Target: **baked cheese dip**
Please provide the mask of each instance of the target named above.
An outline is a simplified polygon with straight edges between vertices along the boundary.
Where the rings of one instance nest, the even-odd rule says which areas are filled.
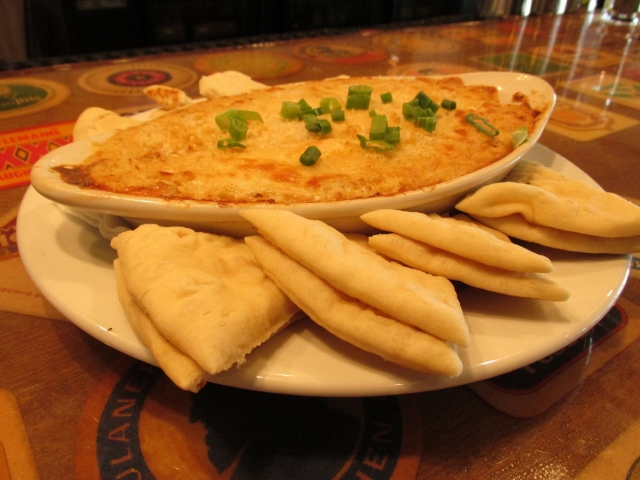
[[[430,187],[459,177],[491,164],[507,155],[534,130],[542,112],[533,109],[523,94],[516,94],[510,104],[501,104],[495,86],[465,86],[459,77],[337,77],[329,79],[268,87],[239,95],[214,98],[174,110],[152,120],[115,133],[102,143],[95,142],[88,158],[80,165],[64,165],[56,167],[65,182],[88,188],[138,196],[209,202],[225,205],[326,202],[394,195]]]

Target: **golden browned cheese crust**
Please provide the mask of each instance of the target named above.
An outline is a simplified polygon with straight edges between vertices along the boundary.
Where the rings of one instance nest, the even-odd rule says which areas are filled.
[[[92,188],[138,195],[217,202],[221,204],[323,202],[391,195],[423,188],[454,179],[493,163],[512,151],[512,132],[525,125],[532,132],[539,113],[528,106],[525,99],[508,105],[500,105],[496,88],[485,86],[464,86],[459,78],[448,78],[440,81],[426,77],[341,77],[331,79],[279,86],[235,96],[212,99],[180,109],[138,126],[116,133],[101,145],[96,145],[92,153],[80,168],[59,168],[67,182]],[[304,99],[313,107],[319,106],[322,97],[336,97],[345,108],[348,86],[363,84],[373,87],[370,109],[387,116],[389,126],[401,126],[401,140],[394,150],[383,152],[362,148],[357,135],[368,136],[371,119],[368,110],[345,110],[345,122],[332,122],[333,132],[323,136],[306,131],[303,121],[282,119],[279,114],[282,102]],[[228,136],[215,123],[214,117],[231,107],[259,112],[265,123],[251,121],[246,139],[242,142],[247,148],[216,148],[217,141]],[[456,110],[439,109],[437,126],[433,134],[402,118],[402,103],[411,101],[422,90],[438,103],[447,98],[457,102]],[[483,133],[465,121],[465,114],[475,112],[498,128],[501,133],[493,138]],[[313,144],[323,152],[315,166],[304,166],[299,161],[300,155]],[[383,104],[379,96],[387,91],[392,93],[394,102]]]

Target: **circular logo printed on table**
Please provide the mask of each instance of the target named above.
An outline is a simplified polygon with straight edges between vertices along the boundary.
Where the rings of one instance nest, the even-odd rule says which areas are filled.
[[[70,92],[69,88],[62,84],[52,81],[35,78],[9,78],[5,79],[0,79],[0,119],[19,116],[37,112],[56,106],[68,98]]]
[[[286,76],[294,74],[302,70],[304,64],[300,61],[290,56],[258,50],[241,50],[216,53],[197,58],[194,63],[194,67],[199,71],[207,75],[217,72],[222,72],[231,70],[241,72],[256,80],[272,79]]]
[[[360,64],[381,61],[385,60],[389,56],[385,49],[375,49],[335,42],[314,42],[300,45],[295,48],[294,53],[301,56],[314,61],[320,62],[342,64]]]
[[[440,75],[453,75],[477,71],[476,69],[464,65],[430,62],[422,62],[420,63],[413,63],[396,66],[387,72],[388,75],[397,76],[417,76]]]
[[[129,363],[109,373],[99,383],[85,407],[79,426],[75,461],[78,478],[93,480],[108,478],[183,478],[275,480],[305,479],[362,478],[390,480],[415,478],[419,463],[422,439],[418,409],[412,397],[331,398],[303,397],[256,392],[208,383],[198,394],[183,391],[174,386],[159,369],[140,362]]]
[[[459,49],[459,44],[456,42],[431,33],[427,30],[416,30],[408,29],[401,32],[386,32],[377,34],[373,38],[374,43],[385,48],[391,52],[402,52],[429,55],[429,56],[454,53]]]
[[[164,63],[156,63],[146,62],[144,63],[122,63],[92,70],[82,75],[79,80],[79,85],[83,88],[94,93],[113,95],[142,95],[142,89],[148,86],[160,84],[176,88],[183,89],[196,81],[198,77],[196,72],[180,66]]]

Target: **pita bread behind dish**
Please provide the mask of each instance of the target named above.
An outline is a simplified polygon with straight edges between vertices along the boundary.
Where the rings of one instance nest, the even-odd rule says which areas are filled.
[[[128,290],[148,315],[161,335],[194,360],[208,373],[213,374],[226,370],[235,364],[240,366],[249,352],[286,326],[298,309],[266,275],[245,243],[233,238],[198,232],[182,227],[161,227],[157,225],[146,224],[117,236],[110,243],[117,251]]]
[[[281,289],[315,322],[333,334],[357,347],[380,356],[389,361],[414,370],[442,375],[457,376],[462,372],[462,364],[455,351],[445,342],[396,320],[339,291],[284,253],[259,236],[244,238],[260,264]]]
[[[640,235],[640,207],[615,194],[606,192],[577,180],[570,179],[537,162],[521,160],[505,179],[505,181],[484,186],[455,205],[457,209],[474,217],[484,217],[497,218],[520,214],[527,221],[534,224],[571,232],[602,237],[632,237]]]
[[[488,265],[508,270],[523,272],[550,272],[553,268],[549,259],[510,242],[504,241],[471,223],[441,216],[437,214],[425,214],[417,212],[384,209],[370,212],[362,215],[361,219],[370,225],[381,230],[397,233],[448,252]]]
[[[515,214],[499,218],[477,217],[478,221],[518,239],[556,249],[576,252],[596,254],[627,254],[640,251],[640,236],[610,238],[587,235],[536,225],[527,221],[521,215]]]
[[[485,265],[481,263],[462,257],[397,234],[380,234],[370,237],[369,241],[372,246],[386,255],[412,267],[434,275],[442,276],[451,280],[459,281],[477,288],[507,295],[553,301],[566,301],[570,296],[569,292],[551,280],[537,273],[525,272],[516,272]]]
[[[430,275],[389,261],[348,239],[335,229],[320,221],[307,219],[288,211],[277,209],[253,209],[240,211],[240,215],[253,224],[268,241],[337,289],[405,323],[444,340],[464,346],[469,345],[469,331],[453,285],[447,279]]]
[[[158,332],[153,323],[128,290],[122,272],[120,261],[116,258],[114,265],[118,297],[131,327],[142,342],[149,350],[159,366],[176,385],[182,389],[197,392],[204,386],[209,375],[194,361],[169,342]]]

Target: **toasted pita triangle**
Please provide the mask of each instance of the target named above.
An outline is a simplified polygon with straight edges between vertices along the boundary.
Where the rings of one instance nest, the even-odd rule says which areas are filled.
[[[537,162],[522,160],[502,182],[487,185],[465,198],[456,205],[457,209],[473,216],[496,218],[519,214],[527,221],[534,224],[581,234],[605,237],[631,237],[640,235],[640,207],[615,194],[603,191],[578,180],[571,179]]]
[[[112,240],[111,244],[117,251],[128,290],[148,315],[161,335],[196,362],[208,373],[214,374],[243,363],[247,354],[285,326],[298,309],[266,275],[243,240],[198,232],[180,227],[160,227],[156,225],[142,225],[133,231],[125,232]]]
[[[538,225],[528,222],[520,214],[516,214],[503,217],[493,218],[477,216],[477,220],[514,238],[556,249],[576,252],[598,254],[628,254],[640,251],[640,235],[628,237],[600,237],[592,235],[587,235]]]
[[[320,221],[310,220],[288,211],[277,209],[244,210],[240,214],[255,226],[268,241],[337,289],[405,323],[444,340],[464,346],[469,345],[469,331],[453,286],[450,281],[442,277],[437,277],[391,262],[350,240],[333,228]]]
[[[462,372],[462,365],[455,351],[443,341],[398,321],[342,293],[259,236],[244,238],[258,261],[273,280],[312,320],[338,337],[364,350],[378,355],[389,361],[414,370],[442,375],[457,376]]]
[[[537,273],[525,272],[516,272],[489,266],[445,251],[397,234],[381,234],[372,236],[369,240],[370,244],[384,254],[405,264],[431,274],[443,276],[451,280],[456,280],[477,288],[513,296],[532,298],[554,301],[566,301],[569,297],[569,292],[551,280]]]
[[[434,214],[427,215],[422,213],[393,210],[378,210],[361,215],[363,221],[379,229],[400,234],[445,251],[488,265],[508,270],[523,272],[550,272],[553,268],[549,259],[510,242],[504,241],[471,223]]]
[[[169,342],[159,333],[146,313],[135,300],[127,288],[119,261],[115,259],[114,266],[118,297],[133,330],[143,343],[149,350],[159,366],[178,387],[195,392],[199,391],[204,385],[209,375],[196,362],[179,350]]]

